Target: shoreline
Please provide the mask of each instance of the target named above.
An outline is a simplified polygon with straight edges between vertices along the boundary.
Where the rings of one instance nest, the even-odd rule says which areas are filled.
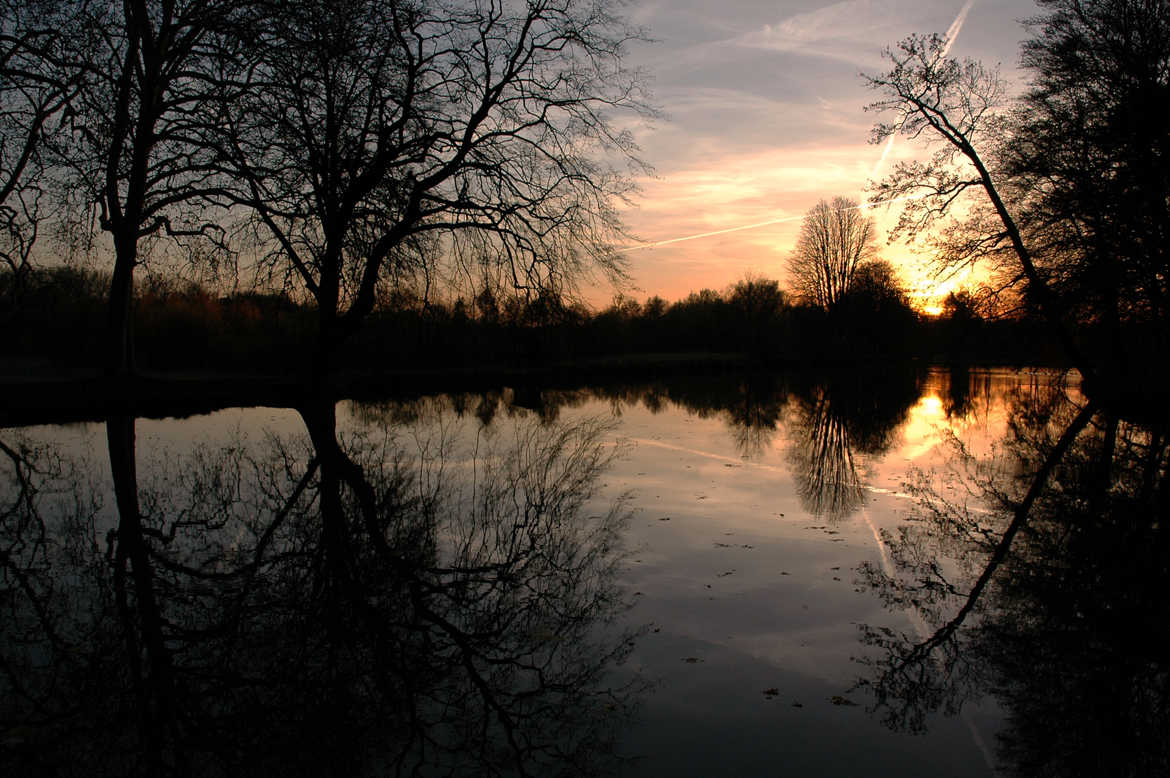
[[[110,376],[98,369],[55,365],[42,360],[19,362],[0,360],[0,428],[42,423],[61,423],[97,420],[122,413],[151,417],[196,415],[228,407],[298,407],[313,397],[309,375],[304,373],[266,373],[235,370],[173,371],[145,370],[129,376]],[[973,364],[952,365],[925,360],[882,360],[762,361],[742,353],[688,353],[647,353],[538,364],[371,371],[339,370],[329,378],[325,389],[336,399],[380,399],[460,392],[483,392],[509,386],[541,384],[541,388],[566,388],[583,383],[618,381],[649,381],[670,377],[779,374],[820,370],[829,375],[843,371],[895,364],[901,369],[1061,369],[1047,365]]]

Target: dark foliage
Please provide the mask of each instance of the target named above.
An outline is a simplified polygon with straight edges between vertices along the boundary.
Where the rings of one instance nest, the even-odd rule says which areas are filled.
[[[1058,354],[1035,319],[987,319],[957,299],[940,318],[917,315],[899,288],[883,276],[890,269],[883,263],[868,263],[859,270],[854,287],[830,313],[815,307],[790,305],[774,279],[746,278],[722,293],[706,288],[672,304],[654,296],[642,303],[624,296],[598,312],[564,304],[554,295],[499,300],[493,295],[447,303],[421,300],[408,294],[389,297],[333,356],[339,369],[374,374],[407,370],[564,365],[582,360],[667,355],[737,354],[759,363],[829,363],[885,359],[977,363],[1056,363]],[[221,295],[197,284],[153,276],[139,282],[135,307],[135,351],[143,369],[170,371],[230,370],[295,375],[309,369],[305,356],[314,346],[317,322],[314,308],[277,293],[245,292]],[[100,274],[65,268],[26,273],[9,336],[0,345],[0,355],[43,359],[64,366],[99,366],[99,343],[108,279]],[[12,275],[0,275],[0,294],[12,283]]]

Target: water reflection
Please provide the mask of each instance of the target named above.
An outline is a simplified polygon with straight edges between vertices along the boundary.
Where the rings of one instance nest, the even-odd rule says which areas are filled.
[[[740,382],[725,411],[725,420],[730,430],[734,445],[743,458],[757,459],[772,445],[790,398],[774,376],[757,376]]]
[[[627,510],[621,501],[598,513],[588,505],[614,452],[604,425],[519,423],[507,438],[479,435],[470,454],[455,436],[409,437],[401,424],[364,425],[340,435],[334,404],[324,402],[301,410],[308,433],[175,453],[163,461],[138,462],[133,417],[111,418],[106,425],[114,512],[101,510],[110,491],[81,463],[45,445],[5,443],[0,537],[5,625],[0,643],[4,767],[8,774],[84,771],[87,775],[549,774],[599,774],[614,767],[611,743],[640,688],[636,682],[617,682],[610,673],[632,647],[633,635],[607,626],[625,606],[616,582]],[[405,418],[426,414],[418,407],[401,411]]]
[[[922,731],[937,711],[956,713],[991,689],[1010,720],[997,741],[997,759],[1010,775],[1141,776],[1170,774],[1170,605],[1165,596],[1170,580],[1170,542],[1165,527],[1170,504],[1170,437],[1165,428],[1125,420],[1116,409],[1099,409],[1061,386],[1020,391],[1012,400],[1007,435],[989,455],[977,456],[956,443],[946,473],[918,479],[918,509],[911,525],[885,537],[894,563],[886,570],[873,565],[862,569],[866,580],[891,608],[908,610],[921,628],[903,635],[886,627],[866,627],[865,641],[880,650],[862,681],[874,691],[877,711],[892,728]]]
[[[892,371],[875,380],[855,374],[835,375],[824,381],[805,385],[797,394],[791,421],[793,444],[789,454],[803,507],[811,514],[836,521],[851,515],[865,504],[866,487],[860,457],[876,458],[885,454],[894,443],[898,430],[905,423],[909,410],[919,398],[921,391],[917,375]]]
[[[526,386],[480,395],[452,395],[409,402],[377,402],[360,404],[362,418],[403,423],[417,417],[421,403],[441,406],[461,417],[471,412],[486,428],[501,414],[511,417],[529,411],[548,424],[558,419],[564,411],[601,401],[617,419],[629,408],[643,407],[655,414],[678,408],[698,418],[722,418],[737,453],[749,461],[761,458],[784,436],[790,441],[789,460],[794,470],[803,507],[815,516],[839,520],[851,515],[864,504],[867,485],[862,460],[884,456],[896,442],[910,410],[923,392],[924,375],[913,369],[891,368],[876,376],[866,373],[836,373],[814,377],[806,374],[752,374],[738,378],[609,385],[571,389],[552,389]],[[966,413],[975,397],[965,398],[959,385],[965,374],[949,381],[952,397],[947,413]]]
[[[12,431],[0,431],[0,606],[0,771],[17,774],[85,769],[86,774],[602,774],[621,765],[613,746],[641,692],[622,660],[665,680],[625,732],[636,774],[718,774],[725,744],[741,736],[737,773],[762,774],[791,757],[799,772],[850,775],[861,748],[880,775],[929,761],[978,774],[981,764],[949,764],[973,748],[965,724],[947,730],[936,711],[968,714],[970,701],[993,694],[1011,717],[998,741],[984,731],[1002,763],[1020,774],[1159,774],[1166,767],[1166,569],[1167,433],[1084,405],[1076,392],[1029,377],[956,370],[876,376],[764,376],[578,388],[539,388],[300,408],[294,429],[148,455],[141,419],[110,418],[95,461]],[[603,481],[640,490],[641,520],[625,524],[626,509],[597,499],[614,432],[582,418],[609,411],[639,446]],[[864,678],[875,713],[895,730],[930,731],[928,738],[901,739],[863,716],[865,695],[851,690],[857,653],[870,657]],[[654,624],[637,642],[619,626],[625,604],[618,580],[639,603],[628,620]],[[947,466],[919,477],[907,502],[900,486],[907,460]],[[865,502],[864,520],[828,527],[808,521],[805,511],[842,519]],[[867,557],[863,581],[891,610],[858,589],[849,569]],[[619,576],[624,532],[638,552]],[[860,651],[852,624],[870,622]],[[898,516],[910,503],[920,506],[908,526]],[[945,463],[936,445],[956,434]],[[885,546],[875,547],[870,529],[883,529]]]

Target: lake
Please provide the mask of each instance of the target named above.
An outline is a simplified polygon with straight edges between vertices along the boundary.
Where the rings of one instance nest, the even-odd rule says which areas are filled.
[[[3,447],[3,763],[8,769],[85,774],[395,774],[839,775],[1156,774],[1167,760],[1166,568],[1163,524],[1166,435],[1106,414],[1086,412],[1076,384],[1051,371],[910,369],[827,375],[713,376],[636,385],[517,389],[301,408],[231,408],[200,416],[16,427],[0,430]]]

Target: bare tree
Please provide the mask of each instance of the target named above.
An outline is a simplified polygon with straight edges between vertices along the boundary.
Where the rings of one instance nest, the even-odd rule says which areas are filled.
[[[221,35],[239,4],[223,0],[127,0],[121,3],[78,2],[74,33],[89,44],[70,65],[82,74],[83,83],[72,112],[73,145],[67,162],[78,186],[71,196],[97,208],[99,227],[112,237],[114,260],[109,302],[107,368],[116,373],[132,372],[131,306],[135,268],[144,260],[146,242],[161,236],[184,240],[222,237],[222,229],[201,207],[216,190],[215,170],[206,151],[207,122],[215,118],[208,106],[211,84],[225,51]]]
[[[0,4],[0,260],[10,274],[8,290],[11,296],[9,306],[15,302],[31,267],[32,255],[43,217],[47,168],[45,138],[56,130],[65,106],[76,87],[76,80],[59,69],[63,45],[61,27],[67,4],[56,0],[3,0]]]
[[[802,223],[796,246],[788,261],[788,284],[792,293],[805,302],[829,310],[849,291],[858,267],[873,255],[875,235],[872,220],[861,212],[857,201],[837,196],[830,202],[822,200],[807,213]]]
[[[430,4],[413,0],[314,2],[276,5],[255,16],[247,41],[251,56],[222,95],[224,171],[236,181],[231,200],[250,208],[272,272],[310,294],[318,306],[320,338],[314,372],[324,376],[332,353],[374,308],[379,280],[405,267],[438,268],[445,257],[460,262],[466,278],[496,278],[517,289],[567,291],[590,269],[621,278],[624,264],[613,244],[621,232],[615,206],[632,192],[626,165],[639,166],[631,136],[613,125],[611,110],[648,114],[637,75],[622,62],[625,44],[641,34],[617,15],[610,0],[449,1]]]

